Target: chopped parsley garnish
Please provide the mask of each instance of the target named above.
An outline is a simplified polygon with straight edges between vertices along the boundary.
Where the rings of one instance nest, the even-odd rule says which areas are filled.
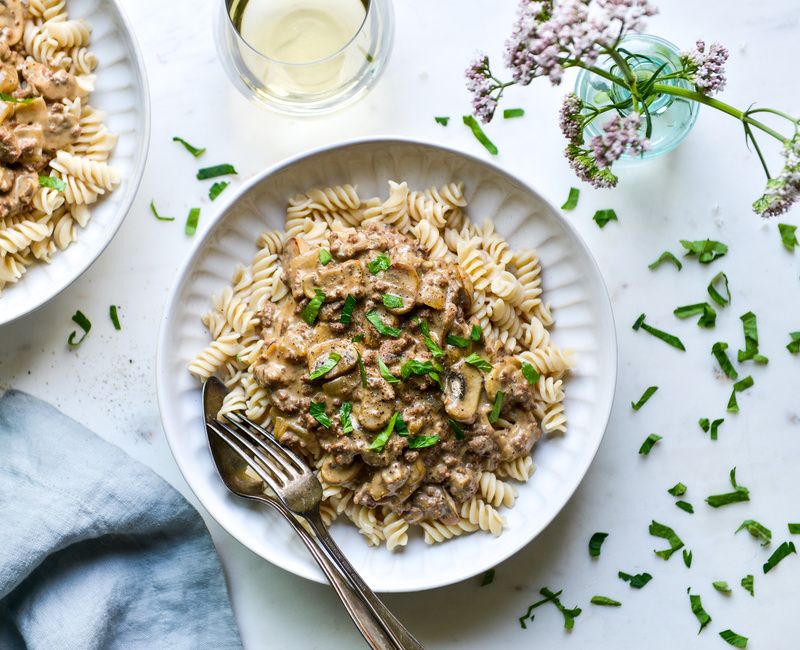
[[[750,593],[751,596],[754,596],[754,576],[751,574],[749,574],[741,579],[741,586]]]
[[[748,638],[740,635],[729,629],[719,632],[719,636],[731,646],[742,649],[747,647]]]
[[[425,361],[419,361],[414,359],[410,359],[401,366],[400,372],[402,379],[407,380],[412,374],[417,376],[428,375],[434,381],[441,386],[440,374],[443,370],[442,366],[437,362]]]
[[[503,118],[506,119],[516,118],[524,116],[525,112],[523,108],[511,108],[509,109],[504,109],[503,114]]]
[[[116,331],[120,331],[122,328],[119,320],[118,311],[118,306],[112,304],[109,309],[109,316]]]
[[[301,317],[309,326],[313,326],[319,313],[320,309],[326,298],[325,294],[321,290],[317,289],[315,295],[301,312]]]
[[[596,595],[591,598],[590,602],[595,605],[606,606],[619,607],[622,603],[605,596]]]
[[[715,357],[724,373],[731,379],[735,380],[738,379],[738,374],[726,352],[729,347],[727,343],[719,341],[713,344],[711,351],[713,356]]]
[[[392,326],[386,325],[381,318],[380,314],[377,311],[373,310],[366,314],[367,319],[381,335],[397,338],[401,335],[401,330]]]
[[[231,183],[227,181],[222,181],[213,183],[209,189],[209,200],[214,201]]]
[[[359,352],[357,355],[357,364],[359,369],[360,381],[362,389],[367,387],[367,377],[363,360]]]
[[[666,491],[670,494],[677,497],[682,496],[687,492],[687,487],[683,483],[679,482],[674,486]]]
[[[441,348],[431,336],[429,326],[426,321],[418,320],[418,324],[423,336],[423,340],[426,346],[433,356],[436,358],[443,356],[443,352]]]
[[[503,391],[497,391],[494,400],[492,409],[488,416],[488,421],[492,424],[496,423],[499,418],[503,403],[504,399],[504,395]]]
[[[399,383],[400,379],[394,376],[386,365],[380,357],[378,357],[378,362],[380,375],[388,382],[394,384]]]
[[[445,340],[447,344],[456,347],[463,348],[467,348],[470,344],[470,339],[465,338],[452,334],[448,334]]]
[[[434,117],[435,122],[441,125],[446,127],[449,123],[450,117],[444,116],[440,116],[438,117]]]
[[[570,211],[576,208],[578,204],[580,195],[580,188],[570,187],[569,194],[567,199],[560,209]]]
[[[735,532],[736,534],[742,530],[746,530],[754,537],[762,540],[762,547],[770,544],[772,537],[772,531],[755,520],[748,519],[743,522]]]
[[[160,215],[155,207],[154,200],[151,200],[150,205],[150,209],[155,218],[162,221],[173,221],[176,219],[173,217],[169,217]]]
[[[719,272],[711,281],[707,288],[708,293],[714,302],[723,307],[731,303],[731,296],[728,283],[728,278],[724,272]],[[724,290],[725,296],[722,295],[721,290]],[[716,289],[719,285],[720,290]]]
[[[680,240],[681,245],[687,250],[686,256],[697,256],[700,263],[707,264],[712,262],[728,252],[728,248],[724,243],[708,239],[706,240],[697,240],[693,241],[685,240]]]
[[[10,103],[27,104],[33,102],[34,98],[33,97],[25,98],[18,98],[14,96],[4,92],[0,92],[0,100]]]
[[[321,265],[325,266],[332,261],[332,256],[329,250],[322,247],[319,252],[318,258]]]
[[[624,581],[628,582],[632,588],[639,589],[643,588],[652,578],[650,574],[645,572],[640,574],[631,575],[620,571],[617,576]]]
[[[353,432],[354,428],[351,417],[352,410],[353,406],[351,402],[345,401],[340,405],[339,415],[343,433],[347,434]]]
[[[491,363],[474,353],[473,353],[465,358],[465,362],[477,368],[483,372],[491,371],[493,367]]]
[[[480,341],[482,334],[482,329],[480,325],[474,324],[471,326],[470,339],[474,342]]]
[[[670,548],[658,551],[654,550],[655,554],[665,560],[667,560],[678,550],[684,547],[684,543],[671,528],[652,519],[649,529],[649,533],[653,536],[666,539],[670,545]]]
[[[748,389],[754,385],[754,381],[752,376],[747,376],[734,384],[731,396],[726,409],[730,412],[738,412],[739,408],[737,398],[737,393]]]
[[[608,537],[608,533],[602,532],[595,532],[591,537],[588,544],[589,553],[591,557],[599,557],[601,553],[601,549],[602,545],[607,537]]]
[[[494,144],[487,136],[475,118],[471,115],[464,115],[462,119],[464,124],[470,128],[474,136],[486,149],[491,155],[498,155],[498,149]]]
[[[534,617],[531,612],[536,608],[559,597],[563,590],[554,593],[547,589],[548,594],[545,598],[530,605],[524,615],[518,619],[522,629],[527,629],[527,622],[532,621]]]
[[[309,414],[325,428],[330,428],[332,423],[325,411],[326,407],[325,402],[315,402],[311,401],[309,409]]]
[[[736,468],[734,467],[730,472],[730,482],[734,490],[727,493],[712,495],[706,498],[706,502],[712,507],[716,508],[739,502],[749,501],[749,489],[738,484],[736,480]]]
[[[597,224],[600,228],[604,228],[606,224],[610,221],[618,221],[617,215],[613,209],[602,209],[596,211],[593,217],[593,219]]]
[[[675,502],[675,506],[686,512],[690,514],[694,514],[694,510],[692,504],[683,500],[679,500]]]
[[[687,568],[691,568],[692,560],[693,555],[691,551],[685,548],[682,553],[684,563]]]
[[[730,594],[732,590],[731,589],[726,581],[712,581],[712,586],[718,591],[725,594]]]
[[[409,439],[408,446],[411,449],[418,449],[428,447],[436,444],[439,440],[439,435],[418,435]]]
[[[764,364],[768,363],[768,359],[764,356],[759,354],[759,347],[756,315],[752,312],[748,312],[740,317],[743,327],[745,342],[745,350],[739,350],[737,357],[740,363],[747,360],[753,360],[758,363]]]
[[[559,598],[563,591],[553,592],[548,587],[544,587],[540,589],[540,593],[544,598],[531,605],[523,616],[519,618],[520,625],[523,629],[527,629],[526,621],[533,621],[532,610],[548,602],[553,602],[562,614],[564,618],[564,628],[571,631],[574,627],[575,618],[580,615],[582,610],[577,607],[570,609],[564,607]]]
[[[192,154],[196,158],[202,155],[206,150],[205,148],[199,148],[195,147],[180,137],[176,136],[173,137],[173,141],[178,142],[183,145],[186,150]]]
[[[335,367],[341,359],[341,355],[335,352],[330,352],[327,358],[323,363],[316,367],[314,371],[309,374],[309,380],[313,381],[325,375]]]
[[[795,248],[798,244],[798,240],[796,234],[797,226],[779,223],[778,227],[782,242],[784,246],[789,252],[793,252]]]
[[[185,234],[188,236],[193,236],[196,232],[198,225],[201,209],[196,207],[191,208],[188,214],[185,226]]]
[[[340,316],[340,321],[343,325],[347,325],[351,324],[353,312],[357,302],[355,297],[350,294],[348,294],[344,302]]]
[[[711,328],[715,326],[717,314],[713,307],[706,302],[677,307],[674,311],[674,315],[682,320],[697,315],[701,317],[697,320],[697,325],[704,328]]]
[[[711,621],[711,617],[704,609],[701,602],[701,597],[698,595],[689,594],[691,609],[700,624],[699,634]]]
[[[363,333],[359,333],[352,337],[351,340],[354,343],[358,343],[363,341],[364,339],[364,335]]]
[[[763,570],[764,574],[768,573],[772,569],[785,558],[792,553],[796,553],[796,549],[793,542],[783,542],[773,553],[768,559],[766,563],[763,566]]]
[[[644,441],[639,449],[639,455],[648,455],[652,449],[655,444],[663,438],[655,433],[651,433]]]
[[[200,169],[195,176],[199,180],[203,180],[225,175],[234,174],[238,173],[232,165],[228,164],[222,164]]]
[[[724,418],[720,418],[712,421],[710,425],[710,439],[714,441],[718,439],[718,430],[720,425],[724,423]]]
[[[658,390],[658,386],[650,386],[645,390],[643,394],[637,402],[631,402],[631,406],[634,411],[638,411],[652,396]]]
[[[540,373],[535,369],[533,365],[528,362],[522,362],[521,369],[523,375],[529,384],[534,385],[540,378]]]
[[[486,586],[492,583],[495,577],[495,569],[493,568],[486,571],[482,577],[480,585],[481,587]]]
[[[787,526],[788,526],[788,530],[790,534],[796,534],[800,535],[800,523],[788,523]]]
[[[85,339],[91,329],[92,325],[89,319],[78,309],[72,317],[72,321],[78,325],[84,333],[79,339],[76,339],[78,332],[74,331],[70,334],[67,341],[70,348],[77,348]]]
[[[664,263],[668,261],[672,263],[676,266],[679,271],[682,270],[682,264],[678,258],[672,253],[668,251],[664,251],[655,261],[648,265],[649,270],[655,270]]]
[[[402,416],[402,412],[398,412],[394,430],[399,435],[405,437],[409,436],[409,431],[407,426]]]
[[[383,305],[389,309],[393,309],[402,308],[404,304],[402,297],[394,294],[383,294],[382,299]]]
[[[463,427],[457,422],[453,418],[448,418],[448,424],[454,433],[457,440],[461,440],[465,438]]]
[[[381,451],[387,443],[393,432],[399,413],[395,412],[392,416],[383,432],[377,435],[368,448],[374,451]]]
[[[66,182],[60,179],[53,176],[39,175],[39,186],[42,187],[56,190],[59,192],[63,192],[67,186]]]
[[[790,332],[789,335],[791,340],[786,347],[788,351],[792,354],[796,354],[800,353],[800,331],[796,331],[794,332]]]
[[[380,253],[371,261],[367,265],[370,272],[374,275],[378,274],[379,272],[388,270],[391,266],[390,258],[385,253]]]
[[[679,338],[673,335],[657,329],[645,323],[645,314],[641,314],[639,318],[635,322],[633,326],[633,331],[638,331],[640,328],[657,338],[674,347],[685,352],[685,347]]]

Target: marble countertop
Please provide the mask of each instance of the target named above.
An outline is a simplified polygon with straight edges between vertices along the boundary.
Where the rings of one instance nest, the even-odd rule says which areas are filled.
[[[727,647],[717,634],[728,627],[750,638],[750,649],[795,648],[800,625],[796,610],[800,558],[791,557],[766,576],[761,568],[769,553],[790,537],[785,523],[800,520],[800,402],[797,391],[800,361],[785,350],[789,331],[800,330],[800,254],[783,250],[775,222],[763,223],[748,207],[763,187],[757,160],[744,146],[740,125],[730,118],[703,108],[693,133],[679,149],[662,159],[623,170],[621,187],[613,192],[583,188],[579,208],[568,215],[596,255],[612,296],[619,338],[619,379],[616,403],[605,440],[580,489],[550,527],[528,547],[498,567],[494,583],[480,588],[478,579],[429,592],[387,596],[386,601],[428,647],[437,648],[620,648]],[[396,3],[396,44],[387,72],[370,95],[346,111],[324,118],[302,120],[272,115],[250,104],[231,87],[217,60],[210,23],[217,1],[123,0],[145,55],[152,97],[152,141],[143,183],[131,211],[116,238],[90,271],[42,310],[0,330],[0,383],[42,396],[149,465],[194,501],[167,448],[156,405],[154,367],[157,332],[167,291],[191,243],[180,225],[157,222],[147,210],[151,198],[165,214],[185,214],[190,206],[202,205],[201,232],[233,194],[230,189],[211,205],[193,176],[195,161],[170,140],[176,134],[208,149],[208,162],[234,162],[241,173],[234,185],[289,155],[336,140],[359,136],[394,134],[433,140],[489,157],[459,120],[469,105],[461,74],[477,46],[498,57],[517,3],[405,0]],[[794,0],[747,2],[664,0],[650,30],[687,48],[699,35],[730,47],[728,101],[745,107],[755,100],[800,114],[800,95],[793,83],[800,17]],[[233,602],[246,648],[359,648],[359,638],[329,588],[292,576],[250,553],[206,516],[227,573]],[[563,158],[556,113],[571,78],[559,90],[543,82],[508,94],[508,105],[526,108],[524,119],[494,122],[487,130],[501,151],[494,161],[530,183],[558,206],[576,181]],[[762,352],[771,358],[768,366],[747,366],[756,386],[740,396],[741,414],[724,414],[731,383],[719,373],[710,352],[713,341],[726,340],[734,350],[743,344],[740,315],[750,310],[757,313]],[[676,306],[703,300],[707,283],[720,270],[729,276],[734,304],[720,313],[716,330],[703,330],[670,314]],[[653,273],[646,266],[666,248],[679,252],[678,240],[708,237],[727,242],[731,252],[709,267],[688,261],[680,273],[666,266]],[[554,608],[543,608],[525,631],[517,622],[543,586],[563,590],[564,605],[584,608],[571,634]],[[667,563],[652,554],[663,543],[647,533],[652,518],[674,527],[694,554],[690,570],[677,554]],[[751,502],[714,510],[702,502],[705,495],[728,490],[728,471],[735,465],[740,483],[750,488]],[[680,335],[688,350],[683,354],[630,327],[642,311],[652,323]],[[76,308],[93,318],[96,326],[79,350],[66,349]],[[736,527],[750,517],[772,528],[775,541],[765,549]],[[699,593],[713,621],[699,636],[686,592]],[[666,490],[678,481],[685,483],[696,514],[679,511]],[[632,590],[616,577],[618,570],[655,576],[643,590]],[[610,532],[599,561],[589,559],[586,542],[594,531]],[[726,417],[716,443],[701,432],[696,420]],[[615,208],[620,220],[600,230],[590,217],[597,208]],[[652,432],[664,438],[647,458],[636,454],[643,439]],[[619,599],[624,605],[616,610],[587,604],[595,593]],[[122,332],[115,332],[105,316],[110,303],[121,305]],[[651,384],[660,389],[639,413],[629,406]],[[738,585],[744,575],[755,574],[755,599]],[[714,580],[726,580],[734,591],[728,597],[713,590]],[[433,115],[454,116],[447,129],[433,122]],[[779,221],[800,224],[800,208]]]

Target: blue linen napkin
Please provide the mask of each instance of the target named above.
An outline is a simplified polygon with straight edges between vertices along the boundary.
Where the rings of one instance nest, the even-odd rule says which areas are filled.
[[[0,648],[76,650],[96,649],[215,649],[242,648],[219,561],[201,517],[179,493],[150,470],[49,405],[20,391],[8,391],[0,399]]]

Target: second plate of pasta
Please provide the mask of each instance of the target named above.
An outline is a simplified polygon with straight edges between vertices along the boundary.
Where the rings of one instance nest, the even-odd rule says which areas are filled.
[[[269,427],[319,469],[325,493],[323,513],[347,555],[377,591],[410,591],[450,584],[490,568],[532,540],[562,508],[586,472],[602,438],[612,403],[616,371],[616,342],[608,297],[595,262],[577,235],[555,210],[523,183],[480,159],[434,145],[402,140],[366,140],[338,145],[297,157],[254,178],[229,205],[190,256],[170,297],[159,342],[159,399],[168,440],[186,480],[212,515],[234,536],[264,558],[307,578],[323,578],[287,527],[269,513],[249,507],[229,494],[215,475],[202,424],[199,385],[212,374],[221,377],[232,390],[223,410],[240,411]]]

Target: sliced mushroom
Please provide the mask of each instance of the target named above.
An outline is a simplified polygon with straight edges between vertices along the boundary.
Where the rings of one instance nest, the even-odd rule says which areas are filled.
[[[508,384],[509,379],[520,366],[519,360],[514,357],[506,357],[503,361],[494,363],[491,371],[484,375],[484,384],[488,397],[489,401],[494,401],[496,395],[499,390],[504,390],[503,386]]]
[[[20,124],[38,124],[42,129],[46,129],[48,125],[48,110],[45,101],[41,97],[37,97],[26,103],[17,104],[15,108],[15,119]]]
[[[362,390],[362,398],[357,407],[357,411],[356,416],[359,424],[364,428],[370,431],[374,431],[380,429],[386,425],[394,412],[394,400],[386,400],[376,391],[368,389]]]
[[[306,277],[313,274],[318,264],[318,249],[310,249],[307,243],[300,239],[296,238],[291,238],[286,245],[286,254],[288,262],[288,271],[287,275],[290,288],[294,297],[299,298],[303,296],[303,285]],[[314,292],[311,295],[313,298]]]
[[[321,269],[317,269],[315,273],[304,276],[302,283],[303,291],[307,297],[312,298],[318,289],[324,292],[328,300],[343,299],[349,294],[359,298],[363,294],[364,278],[364,266],[360,260],[350,260],[341,264],[332,264]]]
[[[324,393],[328,396],[345,400],[352,399],[356,392],[360,382],[358,373],[351,373],[349,374],[340,376],[325,382],[322,388]]]
[[[375,280],[381,283],[382,293],[399,296],[402,300],[402,306],[387,308],[393,314],[405,314],[412,310],[416,303],[420,280],[418,273],[410,264],[403,262],[394,262],[391,267],[377,276]]]
[[[0,5],[0,30],[7,44],[11,46],[15,45],[22,38],[24,25],[23,16],[23,8],[20,0],[4,0]]]
[[[363,467],[363,463],[359,461],[354,461],[347,465],[338,465],[334,464],[332,455],[326,455],[323,460],[320,470],[320,477],[327,483],[331,485],[340,485],[352,481],[359,474]]]
[[[425,466],[422,460],[418,458],[410,467],[410,470],[403,486],[395,492],[393,500],[397,503],[401,503],[408,499],[411,494],[417,489],[422,482],[425,476],[426,470]]]
[[[443,401],[446,412],[456,421],[466,423],[472,421],[477,410],[483,386],[481,372],[467,363],[462,359],[451,367],[445,376]]]
[[[315,345],[308,350],[307,357],[307,365],[310,374],[319,368],[327,361],[332,353],[338,354],[340,358],[336,365],[321,378],[323,380],[332,379],[348,372],[354,368],[357,361],[357,351],[355,346],[352,342],[345,339],[335,339]]]
[[[469,313],[472,307],[474,288],[470,278],[466,272],[460,266],[456,266],[463,288],[463,291],[459,292],[459,299],[463,300],[465,313]]]
[[[423,304],[436,310],[440,310],[444,309],[447,292],[447,286],[437,281],[435,274],[424,274],[419,289],[419,301]]]

